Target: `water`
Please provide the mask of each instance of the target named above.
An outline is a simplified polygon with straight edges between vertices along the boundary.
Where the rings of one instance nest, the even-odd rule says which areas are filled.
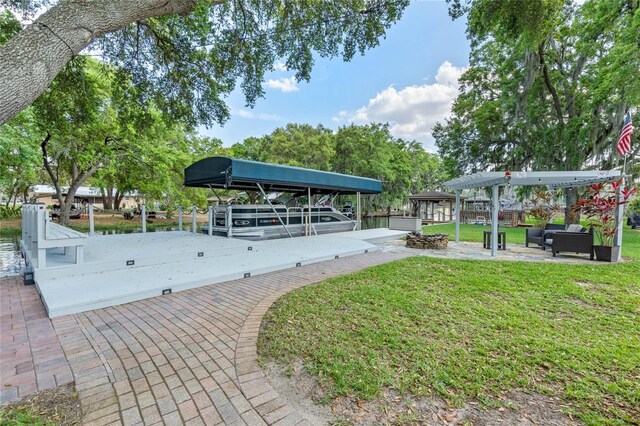
[[[18,275],[22,273],[25,266],[24,260],[21,256],[19,249],[19,242],[21,235],[17,235],[13,236],[0,236],[0,277],[7,276]]]
[[[361,220],[361,225],[362,229],[388,228],[389,218],[385,216],[380,216],[376,217],[366,217]]]

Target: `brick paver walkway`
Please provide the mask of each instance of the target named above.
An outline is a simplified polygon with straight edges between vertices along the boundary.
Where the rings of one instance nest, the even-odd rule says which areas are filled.
[[[48,319],[44,308],[34,287],[23,285],[22,277],[0,277],[1,282],[0,289],[0,402],[12,401],[45,389],[51,388],[72,382],[72,374],[50,320]]]
[[[269,424],[282,425],[305,424],[305,420],[298,414],[271,388],[257,363],[256,343],[262,316],[276,299],[291,290],[337,275],[405,257],[407,253],[374,252],[204,287],[118,306],[57,318],[52,322],[74,376],[85,424],[196,425],[200,424],[257,425]],[[4,304],[6,291],[34,292],[33,287],[2,284]],[[44,326],[52,324],[45,319],[37,323],[52,348],[56,343]],[[36,360],[39,352],[32,350]],[[21,345],[20,339],[11,345]],[[17,394],[23,395],[20,386]],[[5,312],[3,304],[3,325]]]

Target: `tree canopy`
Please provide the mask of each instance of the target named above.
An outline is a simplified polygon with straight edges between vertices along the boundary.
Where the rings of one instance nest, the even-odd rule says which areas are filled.
[[[2,3],[17,13],[28,13],[43,7],[48,9],[32,23],[21,29],[5,13],[0,20],[0,28],[6,41],[0,48],[0,98],[0,125],[34,101],[47,87],[64,66],[88,47],[91,53],[99,54],[104,62],[113,66],[116,72],[126,74],[136,88],[135,95],[142,103],[151,100],[166,117],[178,118],[191,127],[225,122],[230,113],[223,99],[239,84],[249,106],[264,94],[263,84],[265,73],[273,70],[275,62],[281,61],[301,80],[309,80],[315,54],[325,57],[341,56],[346,61],[376,45],[389,27],[399,19],[409,0],[348,0],[326,1],[288,0],[267,1],[261,0],[145,0],[96,0],[88,1],[6,0]]]
[[[614,166],[619,159],[614,152],[624,113],[640,106],[640,82],[636,77],[640,64],[640,6],[638,1],[612,0],[607,2],[588,0],[582,5],[548,0],[537,2],[491,1],[479,0],[466,3],[452,2],[452,13],[455,17],[461,11],[469,11],[468,33],[472,41],[470,66],[461,79],[461,92],[454,104],[451,118],[437,125],[434,130],[437,145],[447,167],[455,174],[490,169],[520,169],[565,170]],[[633,145],[637,155],[640,145],[636,132]]]

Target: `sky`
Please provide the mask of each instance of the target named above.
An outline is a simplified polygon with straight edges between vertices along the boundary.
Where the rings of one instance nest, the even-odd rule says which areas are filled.
[[[389,123],[393,136],[421,142],[427,151],[436,152],[431,130],[433,125],[450,114],[451,105],[458,92],[457,79],[467,66],[470,47],[465,33],[466,23],[465,18],[452,21],[447,12],[447,3],[442,1],[413,0],[398,23],[390,28],[378,47],[366,51],[364,56],[356,56],[349,62],[343,62],[342,58],[325,59],[317,58],[310,82],[296,82],[293,73],[276,63],[276,71],[267,76],[265,86],[266,96],[258,100],[253,109],[246,107],[241,91],[235,90],[226,100],[231,112],[231,118],[222,126],[198,129],[200,134],[220,138],[226,147],[252,136],[259,137],[270,133],[275,129],[291,123],[319,125],[336,130],[339,126],[374,122]]]

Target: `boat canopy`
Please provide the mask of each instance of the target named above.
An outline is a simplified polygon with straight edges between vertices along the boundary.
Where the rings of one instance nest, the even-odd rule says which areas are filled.
[[[367,194],[373,194],[380,193],[382,189],[381,181],[373,179],[310,169],[259,162],[218,156],[206,158],[196,162],[185,169],[185,186],[194,187],[206,187],[239,190],[250,190],[259,191],[259,184],[267,191],[273,191],[297,193],[305,193],[309,187],[312,194],[327,194],[331,193],[350,194],[360,193]]]

